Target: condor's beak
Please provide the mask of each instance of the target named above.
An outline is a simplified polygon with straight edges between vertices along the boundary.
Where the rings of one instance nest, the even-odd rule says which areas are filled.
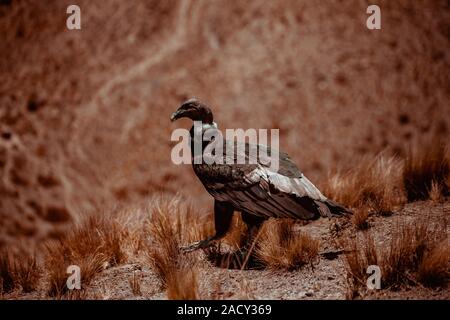
[[[178,119],[179,119],[183,112],[184,111],[180,110],[182,111],[178,110],[176,112],[172,113],[171,117],[170,118],[170,119],[172,122]]]

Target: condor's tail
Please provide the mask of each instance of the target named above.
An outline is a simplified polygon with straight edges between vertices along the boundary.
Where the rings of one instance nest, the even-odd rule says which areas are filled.
[[[318,208],[322,217],[339,217],[347,215],[352,214],[352,211],[345,207],[332,200],[328,199],[327,199],[323,201],[315,201],[318,206]]]

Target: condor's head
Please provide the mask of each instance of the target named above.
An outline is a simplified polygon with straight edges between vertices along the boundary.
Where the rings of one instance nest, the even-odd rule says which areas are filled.
[[[190,99],[181,104],[179,108],[171,116],[171,122],[181,118],[188,118],[194,121],[201,121],[202,123],[211,124],[213,123],[213,115],[209,107],[201,102],[195,99]]]

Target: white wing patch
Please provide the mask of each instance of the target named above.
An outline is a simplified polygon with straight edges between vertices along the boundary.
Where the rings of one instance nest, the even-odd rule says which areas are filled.
[[[270,195],[270,185],[281,192],[288,194],[293,194],[299,197],[308,197],[314,200],[324,201],[328,199],[302,174],[299,178],[290,178],[272,171],[267,168],[258,165],[258,168],[244,176],[248,183],[259,183]]]

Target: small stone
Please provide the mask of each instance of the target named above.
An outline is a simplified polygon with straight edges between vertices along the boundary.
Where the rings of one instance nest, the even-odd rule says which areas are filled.
[[[305,296],[310,297],[314,296],[313,295],[313,292],[311,291],[309,291],[305,293]]]

